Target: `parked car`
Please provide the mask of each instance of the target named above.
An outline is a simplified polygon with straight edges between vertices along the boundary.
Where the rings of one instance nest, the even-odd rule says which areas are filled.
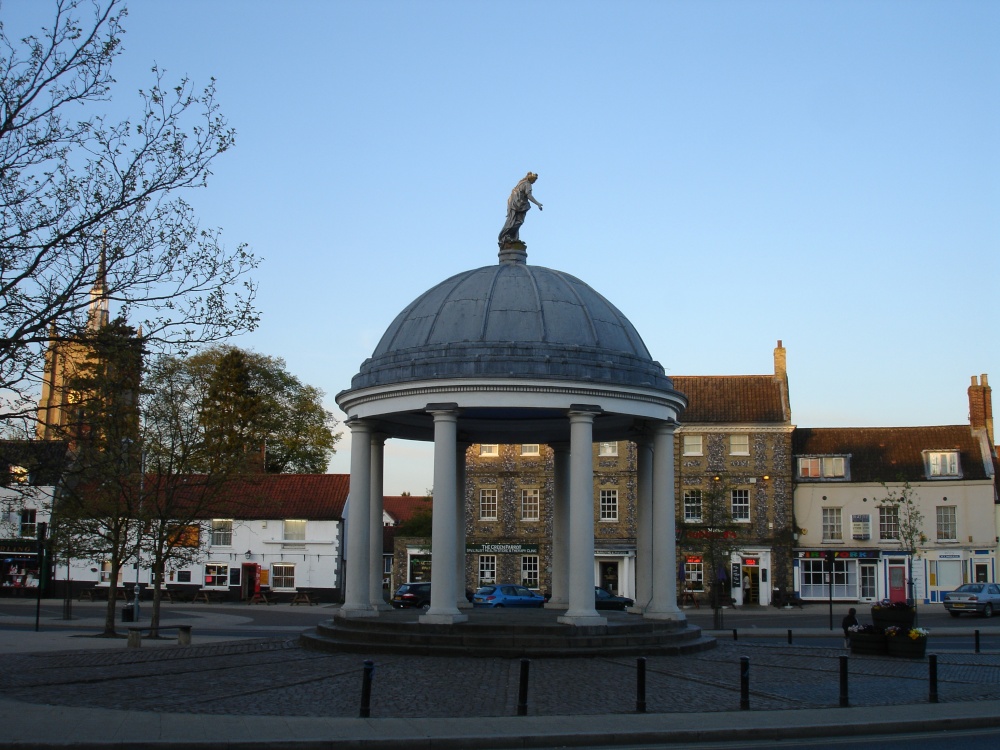
[[[595,608],[599,610],[618,610],[623,611],[634,605],[634,600],[630,598],[615,595],[600,587],[595,586]]]
[[[508,584],[493,584],[480,587],[473,596],[473,606],[479,608],[503,608],[507,607],[514,608],[541,608],[545,602],[545,597],[523,586]]]
[[[391,605],[396,608],[423,608],[429,606],[431,595],[431,583],[424,583],[415,582],[402,584],[396,591],[391,601]]]
[[[980,582],[964,584],[954,591],[946,593],[943,600],[944,608],[954,617],[958,617],[964,612],[975,612],[986,617],[991,617],[994,611],[1000,608],[1000,584]]]

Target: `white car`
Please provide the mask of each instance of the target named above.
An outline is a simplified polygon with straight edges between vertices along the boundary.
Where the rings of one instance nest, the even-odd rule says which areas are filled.
[[[954,591],[946,593],[943,600],[944,607],[954,617],[958,617],[964,612],[975,612],[989,618],[1000,606],[1000,586],[995,583],[978,582],[964,584]]]

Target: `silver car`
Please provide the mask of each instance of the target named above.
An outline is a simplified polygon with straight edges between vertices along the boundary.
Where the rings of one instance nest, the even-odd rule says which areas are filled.
[[[1000,608],[1000,587],[995,583],[978,582],[964,584],[954,591],[946,593],[943,600],[944,607],[953,617],[957,617],[964,612],[975,612],[981,614],[985,617],[991,617],[994,611]]]

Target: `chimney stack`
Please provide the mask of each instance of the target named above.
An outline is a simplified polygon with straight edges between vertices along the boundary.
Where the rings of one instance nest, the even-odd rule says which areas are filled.
[[[782,344],[782,340],[778,340],[776,348],[774,350],[774,367],[775,375],[787,379],[787,366],[786,351]]]
[[[979,378],[972,376],[970,386],[968,390],[970,417],[970,425],[973,430],[985,429],[991,449],[995,447],[992,407],[991,388],[988,383],[987,374],[982,374]]]

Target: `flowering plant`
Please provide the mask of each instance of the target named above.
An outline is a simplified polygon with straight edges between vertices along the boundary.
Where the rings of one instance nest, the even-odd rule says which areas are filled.
[[[848,630],[850,633],[869,634],[883,634],[882,630],[870,624],[860,624],[849,626]]]
[[[902,601],[894,602],[887,600],[883,600],[877,603],[872,606],[872,611],[876,611],[884,609],[901,610],[907,610],[914,609],[914,607]]]
[[[915,627],[914,628],[906,629],[899,626],[891,626],[885,629],[885,634],[889,637],[895,637],[904,636],[914,640],[927,637],[930,631],[928,629]]]

